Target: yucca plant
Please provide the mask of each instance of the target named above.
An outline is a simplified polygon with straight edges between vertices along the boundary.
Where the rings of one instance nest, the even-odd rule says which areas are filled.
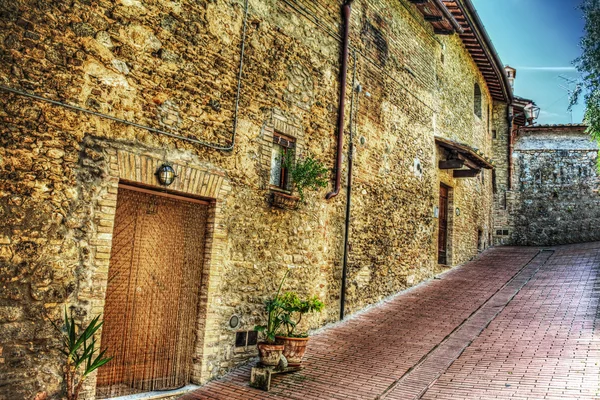
[[[66,357],[64,367],[64,374],[67,390],[67,400],[77,400],[85,379],[94,371],[110,361],[112,357],[105,358],[106,349],[101,351],[95,356],[97,350],[94,335],[102,325],[103,321],[99,321],[100,316],[96,316],[83,331],[77,328],[73,316],[69,317],[65,307],[64,318],[64,322],[62,328],[53,322],[53,325],[61,335],[62,339],[62,345],[61,352]]]
[[[265,302],[265,309],[267,312],[267,325],[258,325],[254,327],[255,331],[263,333],[268,344],[275,344],[276,339],[275,336],[281,325],[284,321],[280,318],[284,311],[280,297],[280,293],[285,280],[290,272],[290,270],[288,269],[280,283],[274,298],[270,299]]]

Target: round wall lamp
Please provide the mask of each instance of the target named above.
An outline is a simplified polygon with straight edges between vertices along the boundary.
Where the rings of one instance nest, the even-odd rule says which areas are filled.
[[[230,317],[228,325],[229,325],[229,328],[233,329],[237,329],[241,324],[241,319],[239,315],[235,315],[235,314]]]
[[[156,173],[157,178],[160,184],[164,186],[168,186],[171,185],[177,176],[175,173],[175,171],[170,163],[163,163],[158,169]]]
[[[456,216],[460,216],[460,209],[457,207],[455,211]]]

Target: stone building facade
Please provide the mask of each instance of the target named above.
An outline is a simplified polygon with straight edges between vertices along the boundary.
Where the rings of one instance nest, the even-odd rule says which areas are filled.
[[[146,276],[154,287],[125,281],[134,293],[160,293],[171,300],[175,285],[168,260],[193,258],[201,273],[191,282],[180,282],[181,293],[198,292],[192,319],[194,345],[184,353],[191,365],[188,381],[198,383],[217,377],[256,354],[256,346],[236,343],[236,337],[264,321],[263,303],[275,290],[287,270],[292,270],[283,288],[319,297],[327,304],[323,313],[309,317],[304,328],[316,328],[339,318],[347,180],[340,195],[326,201],[324,191],[310,193],[298,209],[284,210],[271,206],[277,191],[271,187],[274,144],[281,137],[294,142],[297,154],[310,154],[335,171],[342,21],[339,0],[259,1],[200,0],[195,2],[137,0],[48,2],[21,0],[0,3],[0,332],[0,399],[58,399],[64,389],[58,338],[49,321],[59,319],[66,306],[80,324],[98,315],[119,319],[106,308],[110,298],[123,299],[111,287],[124,241],[143,237],[151,255],[161,254],[141,264],[159,266]],[[434,18],[422,15],[437,8],[404,0],[357,0],[352,3],[346,104],[347,112],[341,176],[346,177],[350,131],[354,147],[347,272],[346,307],[350,314],[470,259],[492,242],[493,173],[485,166],[492,155],[493,131],[505,128],[506,104],[511,98],[501,66],[469,1],[446,1]],[[205,224],[203,244],[194,247],[176,238],[184,228],[169,231],[177,219],[179,226]],[[439,265],[440,186],[447,192],[445,265]],[[160,185],[154,173],[164,162],[170,162],[178,176],[168,190]],[[202,215],[174,214],[168,204],[180,205],[184,197],[196,202]],[[97,389],[95,374],[86,382],[86,398],[111,396]],[[124,194],[132,189],[140,193],[126,213]],[[449,161],[472,166],[462,172],[439,165]],[[124,225],[126,218],[150,224],[146,230]],[[156,220],[165,206],[172,217]],[[108,322],[101,336],[114,335]]]
[[[516,136],[512,156],[513,160],[512,189],[506,193],[505,208],[508,219],[496,221],[495,241],[507,244],[530,245],[551,245],[595,241],[600,239],[600,230],[598,226],[600,199],[598,192],[597,162],[598,146],[586,131],[586,125],[539,125],[521,127]]]
[[[493,245],[503,245],[511,243],[509,237],[512,233],[512,209],[507,205],[514,199],[514,162],[513,151],[520,129],[527,125],[528,121],[525,116],[525,107],[535,103],[531,100],[515,96],[512,103],[507,107],[502,104],[496,104],[494,108],[494,114],[495,128],[492,134],[493,138],[493,154],[495,165],[493,180],[493,191],[494,195],[493,216],[494,225],[493,232]],[[512,89],[514,85],[516,70],[508,65],[505,69]]]

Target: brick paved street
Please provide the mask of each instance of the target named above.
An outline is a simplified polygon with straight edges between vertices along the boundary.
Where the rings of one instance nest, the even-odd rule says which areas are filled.
[[[199,399],[438,399],[600,399],[600,335],[594,338],[600,288],[600,242],[578,245],[562,246],[542,251],[535,248],[500,248],[487,251],[476,260],[402,294],[386,303],[312,337],[302,372],[274,378],[271,393],[262,392],[248,387],[250,366],[244,367],[182,398],[186,400]]]

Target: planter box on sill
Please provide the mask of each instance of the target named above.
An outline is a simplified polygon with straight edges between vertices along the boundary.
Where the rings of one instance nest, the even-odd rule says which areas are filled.
[[[291,195],[287,193],[271,189],[271,206],[276,208],[292,210],[297,209],[299,205],[300,199],[299,197]]]

